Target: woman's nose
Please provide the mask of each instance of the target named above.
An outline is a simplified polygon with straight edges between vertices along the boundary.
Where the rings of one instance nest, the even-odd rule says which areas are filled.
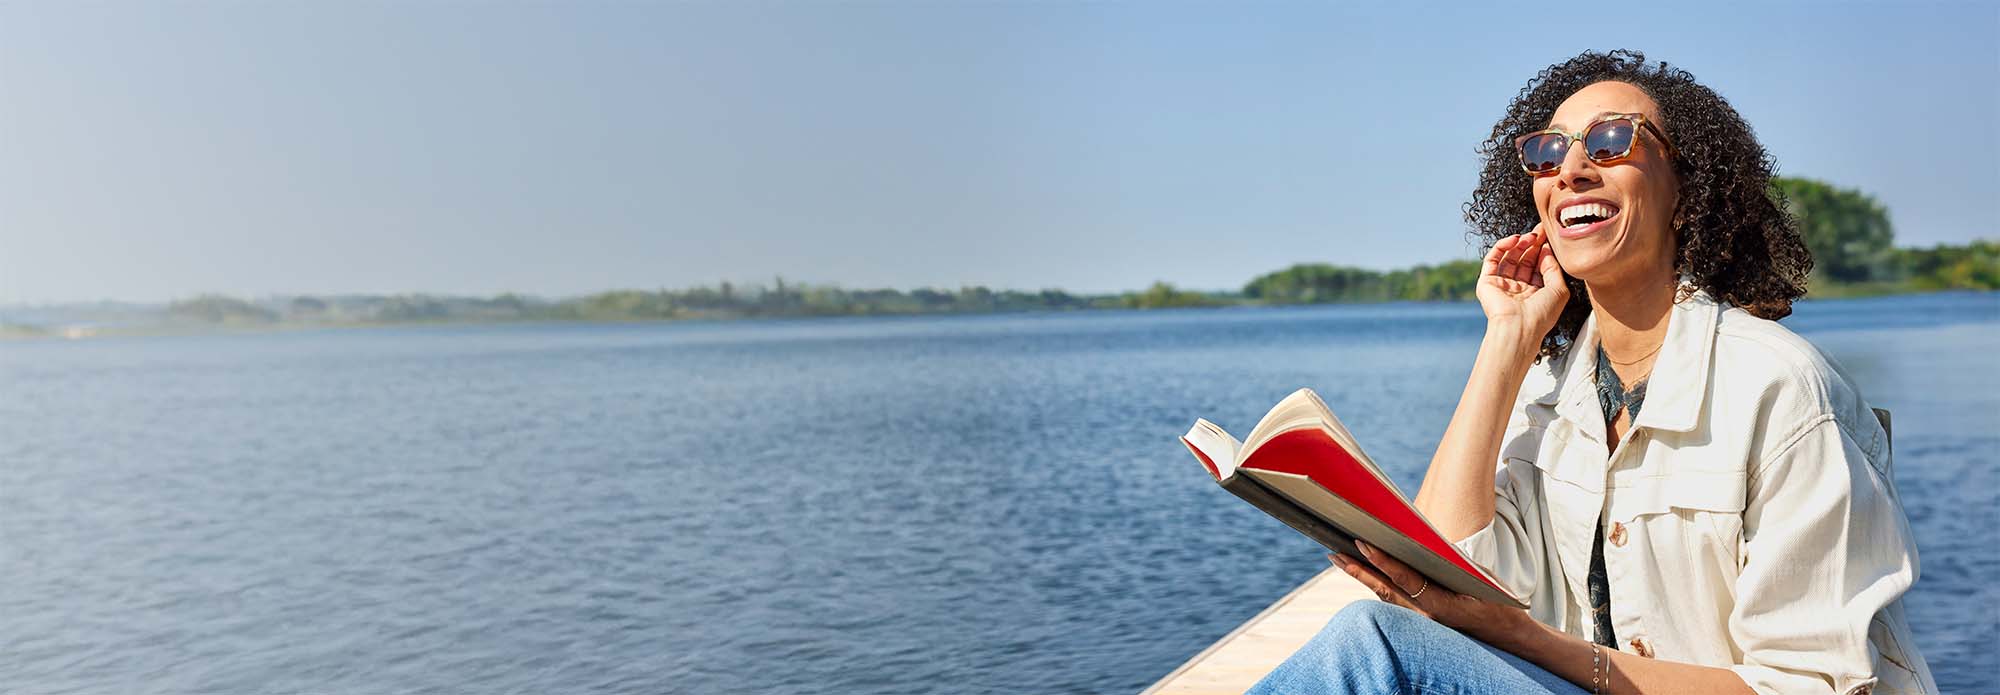
[[[1568,148],[1558,174],[1558,180],[1565,188],[1576,189],[1580,183],[1598,183],[1595,161],[1591,162],[1585,153],[1583,143],[1579,142]]]

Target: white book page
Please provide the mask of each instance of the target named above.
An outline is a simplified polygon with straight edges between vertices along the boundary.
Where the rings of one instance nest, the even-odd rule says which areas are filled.
[[[1219,480],[1227,480],[1232,476],[1239,462],[1237,457],[1242,445],[1238,440],[1218,426],[1204,419],[1198,419],[1195,424],[1184,436],[1185,440],[1217,466]]]

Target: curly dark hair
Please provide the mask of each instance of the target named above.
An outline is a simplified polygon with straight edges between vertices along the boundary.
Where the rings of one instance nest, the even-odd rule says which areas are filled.
[[[1677,301],[1701,289],[1758,317],[1775,320],[1790,315],[1792,302],[1804,294],[1813,259],[1772,183],[1775,164],[1742,117],[1719,94],[1695,81],[1691,74],[1662,62],[1649,65],[1640,51],[1618,50],[1607,53],[1587,52],[1541,71],[1523,87],[1477,151],[1484,162],[1478,185],[1463,210],[1483,253],[1499,240],[1530,229],[1539,219],[1533,197],[1533,179],[1521,170],[1513,145],[1516,135],[1545,128],[1560,104],[1584,86],[1603,81],[1620,81],[1638,87],[1658,104],[1663,128],[1680,153],[1672,163],[1681,185],[1675,210],[1677,274],[1692,280],[1679,285]],[[1564,355],[1591,310],[1586,286],[1571,276],[1569,302],[1554,327],[1544,336],[1538,359]]]

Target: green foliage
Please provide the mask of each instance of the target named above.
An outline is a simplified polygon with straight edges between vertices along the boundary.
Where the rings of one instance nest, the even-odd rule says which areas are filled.
[[[322,314],[329,310],[329,304],[325,301],[318,298],[301,296],[294,298],[288,306],[287,313],[296,316],[308,316]]]
[[[595,294],[568,302],[566,308],[577,317],[588,320],[672,319],[676,314],[676,306],[671,295],[663,292],[649,292],[634,290],[621,290]]]
[[[1868,194],[1805,178],[1780,178],[1774,181],[1774,191],[1796,218],[1805,241],[1814,258],[1812,296],[1831,297],[1947,289],[2000,289],[2000,244],[1978,239],[1966,245],[1941,245],[1926,249],[1894,247],[1894,231],[1886,209]]]
[[[1179,290],[1174,285],[1164,282],[1155,282],[1147,290],[1137,293],[1128,293],[1122,296],[1122,304],[1125,308],[1146,309],[1200,307],[1213,306],[1220,304],[1216,299],[1202,293]]]
[[[1461,300],[1471,298],[1477,281],[1479,265],[1476,261],[1455,261],[1435,266],[1420,265],[1410,269],[1385,272],[1323,264],[1300,264],[1255,278],[1244,287],[1243,296],[1257,301],[1275,304],[1302,304],[1336,302]]]
[[[167,311],[171,317],[205,323],[228,325],[251,325],[274,323],[278,318],[277,312],[237,298],[210,294],[184,300],[177,300],[169,304]]]
[[[849,290],[833,286],[790,283],[780,278],[770,287],[740,288],[725,282],[716,287],[652,291],[625,290],[599,293],[524,310],[521,317],[566,320],[649,320],[687,318],[715,318],[973,313],[1079,309],[1091,307],[1091,299],[1052,289],[1036,292],[998,291],[982,286],[966,286],[952,292],[928,287],[906,292],[891,289]]]
[[[391,322],[408,322],[441,321],[453,318],[451,308],[445,299],[426,295],[397,295],[385,298],[378,306],[375,315],[376,320]]]
[[[1831,282],[1858,283],[1891,279],[1896,270],[1896,251],[1893,247],[1893,233],[1886,209],[1872,197],[1857,190],[1840,188],[1812,179],[1781,177],[1773,181],[1774,188],[1798,222],[1802,236],[1814,259],[1814,274]]]
[[[1990,240],[1976,240],[1964,246],[1939,245],[1928,249],[1902,249],[1899,254],[1900,266],[1915,288],[1927,290],[1966,289],[1989,290],[2000,289],[2000,244]]]

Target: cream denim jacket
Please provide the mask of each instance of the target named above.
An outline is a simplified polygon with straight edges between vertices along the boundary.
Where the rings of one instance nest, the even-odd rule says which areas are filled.
[[[1888,436],[1855,387],[1834,362],[1784,327],[1697,293],[1671,309],[1666,337],[1649,378],[1644,408],[1612,456],[1592,378],[1597,342],[1594,316],[1586,321],[1564,359],[1543,361],[1526,379],[1506,431],[1496,475],[1496,513],[1490,525],[1455,544],[1518,594],[1529,597],[1537,620],[1582,638],[1591,624],[1585,581],[1601,510],[1612,619],[1622,652],[1732,669],[1759,693],[1932,693],[1937,689],[1912,638],[1900,600],[1918,576],[1917,548],[1893,484]]]

